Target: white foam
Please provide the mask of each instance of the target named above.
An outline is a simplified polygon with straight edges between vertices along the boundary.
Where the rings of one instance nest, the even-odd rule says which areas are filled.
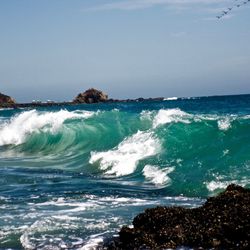
[[[228,149],[224,149],[226,150],[223,150],[223,156],[228,155],[229,154],[229,150]]]
[[[58,222],[54,216],[52,217],[44,217],[37,220],[23,231],[20,237],[20,241],[24,249],[69,249],[69,246],[65,239],[66,237],[70,239],[72,245],[78,246],[83,244],[83,240],[74,236],[60,234],[54,235],[50,235],[49,232],[57,231],[59,230],[66,229],[72,231],[76,229],[78,224],[77,225],[75,220],[74,223],[65,221],[63,222],[60,218]]]
[[[35,110],[30,110],[32,111],[27,111],[20,114],[11,119],[10,121],[4,124],[0,125],[0,146],[4,145],[8,145],[12,144],[17,145],[24,143],[28,135],[32,134],[32,133],[41,131],[41,130],[45,131],[49,131],[55,133],[62,125],[66,120],[71,119],[80,119],[87,118],[91,117],[94,113],[93,112],[85,111],[80,112],[78,111],[72,111],[72,112],[65,110],[61,110],[57,112],[39,112]]]
[[[115,148],[111,150],[104,152],[91,152],[91,157],[89,161],[92,164],[99,161],[101,171],[102,170],[106,170],[106,175],[112,175],[121,176],[130,174],[134,172],[136,168],[139,161],[147,157],[155,155],[160,152],[160,143],[158,139],[154,136],[152,132],[145,132],[139,131],[130,137],[126,138]]]
[[[75,217],[66,215],[54,215],[56,216],[51,216],[54,218],[58,220],[67,221],[78,221],[79,219],[79,217]]]
[[[66,200],[62,198],[58,198],[57,200],[47,201],[42,203],[38,203],[34,205],[38,207],[45,206],[51,206],[62,207],[63,210],[62,210],[57,214],[61,213],[63,214],[64,212],[73,213],[81,212],[87,210],[93,210],[97,208],[98,206],[99,210],[101,208],[100,205],[95,202],[90,202],[92,201],[87,202],[83,201],[84,202],[78,202],[70,200]]]
[[[190,118],[192,118],[192,115],[189,114],[177,108],[178,109],[170,109],[164,110],[162,109],[158,112],[153,121],[153,128],[155,128],[161,125],[169,123],[175,123],[179,122],[184,123],[190,123]]]
[[[228,130],[231,126],[230,119],[228,118],[224,118],[226,119],[220,120],[218,122],[218,127],[220,130],[224,131]]]
[[[141,206],[155,204],[156,202],[157,201],[152,201],[145,199],[132,198],[118,197],[104,197],[99,199],[99,202],[104,203],[104,205],[109,204],[109,206],[113,208],[116,207],[121,207],[129,205],[130,206]]]
[[[21,245],[25,248],[23,249],[27,249],[31,250],[36,249],[35,243],[34,245],[29,239],[29,235],[26,233],[25,233],[21,235],[20,239]]]
[[[96,238],[90,239],[84,246],[79,249],[80,250],[96,250],[98,246],[99,245],[103,242],[103,238],[102,237],[98,237]]]
[[[152,120],[153,111],[152,113],[152,111],[144,110],[140,113],[140,120]]]
[[[0,111],[13,110],[15,108],[0,108]]]
[[[85,226],[86,229],[91,230],[102,229],[100,230],[109,229],[107,228],[111,225],[110,224],[109,222],[106,222],[102,220],[100,221],[101,220],[97,221],[96,221],[92,223],[87,223]]]
[[[207,189],[211,192],[213,192],[218,189],[226,189],[227,186],[231,184],[235,184],[240,185],[244,187],[250,183],[250,180],[248,179],[241,179],[243,180],[238,180],[222,181],[213,181],[206,183],[206,185]]]
[[[167,101],[178,100],[178,97],[167,97],[169,98],[164,98],[164,101]]]
[[[157,186],[167,185],[171,183],[171,179],[167,175],[173,171],[174,171],[174,167],[167,168],[163,169],[160,169],[158,166],[146,165],[143,170],[143,174],[147,180],[148,180]]]

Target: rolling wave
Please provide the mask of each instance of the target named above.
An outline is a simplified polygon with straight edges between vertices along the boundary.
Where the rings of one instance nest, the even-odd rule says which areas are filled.
[[[49,132],[54,134],[60,129],[64,122],[70,119],[85,119],[91,117],[93,114],[93,112],[82,111],[76,112],[71,112],[64,110],[57,112],[51,112],[39,113],[35,110],[31,110],[22,113],[19,115],[14,117],[8,122],[1,124],[0,131],[0,146],[12,144],[17,145],[24,143],[27,137],[28,136],[34,133],[45,132]]]
[[[26,111],[7,120],[0,120],[0,146],[9,145],[19,145],[28,142],[32,135],[43,133],[44,135],[51,136],[61,133],[70,134],[73,130],[75,134],[84,133],[82,125],[84,119],[93,118],[90,127],[85,127],[86,130],[92,130],[97,133],[99,129],[102,129],[109,133],[115,132],[119,129],[118,133],[122,131],[123,138],[129,128],[134,127],[135,134],[140,130],[154,130],[159,127],[167,124],[180,123],[188,124],[201,123],[201,125],[209,125],[209,122],[215,121],[219,130],[225,131],[229,129],[234,125],[239,126],[246,120],[250,120],[249,116],[238,117],[230,115],[218,116],[220,115],[191,114],[183,111],[177,108],[178,109],[162,109],[158,111],[142,111],[136,119],[138,118],[137,123],[135,121],[135,117],[129,117],[130,114],[125,112],[119,116],[110,118],[110,111],[106,111],[102,120],[92,117],[99,112],[83,111],[73,111],[61,110],[57,112],[39,112],[35,110]],[[130,118],[129,123],[124,124],[125,120]]]
[[[150,156],[156,155],[160,150],[160,144],[158,139],[154,137],[152,132],[143,132],[139,131],[132,136],[127,138],[120,143],[115,149],[104,152],[91,152],[90,164],[97,162],[99,162],[101,170],[108,170],[105,174],[111,175],[115,174],[117,176],[121,176],[130,174],[134,172],[139,161]]]
[[[86,249],[97,248],[99,243],[104,241],[118,231],[121,226],[131,222],[131,214],[138,214],[147,208],[159,205],[196,207],[201,205],[206,197],[217,193],[231,183],[249,187],[250,165],[250,103],[244,99],[240,102],[241,96],[236,99],[223,97],[212,100],[204,98],[158,102],[105,104],[70,106],[61,111],[57,107],[41,108],[34,110],[0,110],[0,174],[1,178],[0,207],[0,246],[5,249]]]
[[[136,113],[120,111],[116,109],[99,112],[80,110],[70,111],[64,110],[49,112],[33,110],[25,111],[9,118],[0,121],[0,154],[12,159],[20,157],[17,153],[21,154],[23,165],[36,166],[39,158],[40,165],[69,169],[75,168],[80,169],[84,168],[88,171],[98,171],[106,176],[115,177],[126,176],[138,172],[151,184],[157,186],[164,186],[172,184],[171,175],[180,175],[184,171],[191,179],[193,168],[199,169],[200,173],[205,174],[203,181],[210,176],[210,182],[215,181],[213,176],[209,172],[223,174],[227,171],[228,167],[234,168],[241,166],[243,172],[247,173],[249,164],[250,146],[247,141],[250,124],[250,117],[246,115],[228,115],[189,113],[177,108],[172,109],[146,110]],[[210,184],[206,187],[212,191],[214,185]],[[222,181],[226,182],[236,176],[232,176]],[[168,172],[169,166],[173,167],[174,171]]]

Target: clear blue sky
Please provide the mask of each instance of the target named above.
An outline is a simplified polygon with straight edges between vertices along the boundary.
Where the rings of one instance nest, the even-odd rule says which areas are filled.
[[[0,91],[12,96],[19,102],[30,101],[34,99],[71,100],[78,93],[90,87],[96,87],[108,93],[110,97],[117,98],[153,97],[160,96],[192,96],[226,94],[250,93],[250,3],[238,8],[234,7],[224,18],[217,20],[216,16],[228,8],[244,1],[238,0],[106,0],[0,0]]]

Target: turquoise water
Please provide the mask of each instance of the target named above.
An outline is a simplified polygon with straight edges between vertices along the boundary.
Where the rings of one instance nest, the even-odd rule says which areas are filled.
[[[134,216],[145,209],[159,205],[179,205],[189,207],[195,207],[201,205],[207,197],[220,192],[231,182],[250,188],[250,95],[235,96],[188,98],[138,103],[125,103],[82,105],[33,109],[0,109],[0,249],[94,249],[104,241],[117,234],[122,225],[131,224]]]

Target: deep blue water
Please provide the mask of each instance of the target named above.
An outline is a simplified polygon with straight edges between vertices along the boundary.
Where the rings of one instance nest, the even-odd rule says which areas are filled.
[[[83,105],[30,109],[0,109],[0,249],[95,249],[98,243],[117,234],[122,225],[130,225],[134,216],[147,208],[159,205],[179,205],[189,207],[200,206],[208,196],[212,196],[226,188],[229,183],[235,183],[246,187],[250,187],[250,95],[190,98],[160,101]]]

